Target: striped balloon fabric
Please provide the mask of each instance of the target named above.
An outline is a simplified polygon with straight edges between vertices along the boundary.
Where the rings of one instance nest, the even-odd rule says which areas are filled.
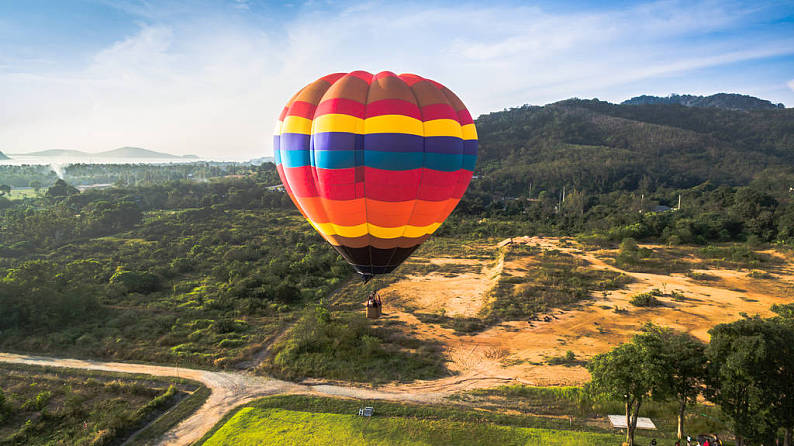
[[[402,262],[441,225],[460,200],[471,179],[477,152],[477,136],[473,120],[461,100],[443,85],[416,75],[355,71],[325,76],[308,85],[293,96],[284,108],[275,128],[274,155],[279,174],[287,192],[297,207],[308,220],[365,279],[377,274],[389,273]]]

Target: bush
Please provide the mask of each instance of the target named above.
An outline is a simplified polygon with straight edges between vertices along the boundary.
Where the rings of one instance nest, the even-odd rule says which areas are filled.
[[[694,280],[705,281],[711,281],[720,279],[716,276],[711,274],[701,272],[689,271],[684,274],[688,277]]]
[[[752,270],[746,275],[750,278],[757,279],[770,279],[774,277],[773,275],[767,272],[760,270]]]
[[[33,410],[40,411],[45,408],[52,397],[53,396],[51,391],[46,390],[38,393],[35,397],[28,400],[22,405],[22,410]]]
[[[658,300],[652,292],[647,292],[645,293],[640,293],[632,296],[629,302],[631,304],[638,307],[654,307],[661,306],[662,302]]]
[[[147,272],[137,272],[124,270],[120,268],[110,277],[109,285],[120,288],[128,292],[134,292],[146,294],[156,291],[159,287],[159,278],[154,274]]]

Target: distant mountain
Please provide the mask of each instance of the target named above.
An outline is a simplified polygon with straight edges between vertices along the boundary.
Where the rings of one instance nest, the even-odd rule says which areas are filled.
[[[122,147],[120,148],[104,152],[97,153],[96,156],[119,158],[165,158],[167,159],[180,158],[180,156],[173,155],[165,153],[153,151],[141,148],[133,147]]]
[[[130,158],[171,159],[181,158],[190,159],[197,159],[197,155],[189,155],[179,156],[166,153],[153,151],[146,149],[134,147],[123,147],[113,150],[95,153],[89,153],[76,150],[69,150],[57,149],[21,154],[19,155],[30,156],[53,157],[77,157],[114,158]]]
[[[54,157],[75,157],[90,156],[90,154],[76,150],[60,149],[51,149],[37,152],[17,154],[15,155],[26,156],[31,156]]]
[[[4,154],[4,153],[0,151],[0,160],[6,160],[10,159],[9,157]]]
[[[733,110],[763,110],[780,109],[785,108],[783,104],[774,104],[770,101],[746,95],[727,93],[720,93],[709,96],[701,96],[672,94],[667,97],[652,96],[646,95],[638,96],[622,102],[621,105],[675,104],[691,107],[718,108]]]

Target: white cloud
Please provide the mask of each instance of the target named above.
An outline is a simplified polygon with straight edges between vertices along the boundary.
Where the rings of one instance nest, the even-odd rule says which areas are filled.
[[[151,3],[130,1],[114,4],[144,21],[136,33],[106,46],[77,71],[41,71],[19,61],[13,72],[0,70],[0,145],[12,152],[62,147],[101,151],[123,145],[136,145],[158,150],[212,156],[246,158],[270,153],[272,123],[284,103],[298,88],[327,73],[357,69],[413,72],[439,80],[458,93],[475,115],[525,103],[540,104],[574,96],[617,100],[626,98],[622,86],[704,68],[793,53],[793,39],[748,35],[731,36],[728,31],[752,12],[713,2],[691,6],[664,1],[617,11],[589,13],[550,13],[538,8],[459,5],[449,8],[372,2],[345,9],[300,6],[295,16],[280,18],[275,29],[231,16],[194,14],[190,19],[173,19],[181,7],[177,2],[170,13],[154,9]],[[728,36],[721,40],[689,38],[722,30]],[[233,1],[229,6],[249,5],[246,1]]]
[[[792,91],[794,91],[794,78],[787,83],[787,85]]]

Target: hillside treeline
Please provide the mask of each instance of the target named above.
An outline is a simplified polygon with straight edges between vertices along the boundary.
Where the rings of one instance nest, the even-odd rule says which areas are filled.
[[[601,101],[574,99],[542,107],[527,106],[481,116],[477,122],[480,139],[480,153],[475,177],[453,217],[441,231],[497,236],[521,233],[577,234],[587,232],[616,242],[628,237],[678,243],[702,243],[733,240],[790,241],[794,235],[794,210],[791,203],[794,180],[794,110],[736,111],[668,105],[616,105]]]
[[[480,116],[477,121],[480,144],[477,174],[483,176],[484,188],[491,193],[512,196],[536,196],[541,190],[558,195],[564,187],[597,194],[618,191],[653,192],[660,188],[690,188],[708,181],[717,185],[742,186],[765,176],[765,169],[781,169],[789,176],[794,170],[794,110],[733,111],[710,108],[691,108],[678,105],[617,105],[601,101],[573,99],[541,107],[526,106]]]

